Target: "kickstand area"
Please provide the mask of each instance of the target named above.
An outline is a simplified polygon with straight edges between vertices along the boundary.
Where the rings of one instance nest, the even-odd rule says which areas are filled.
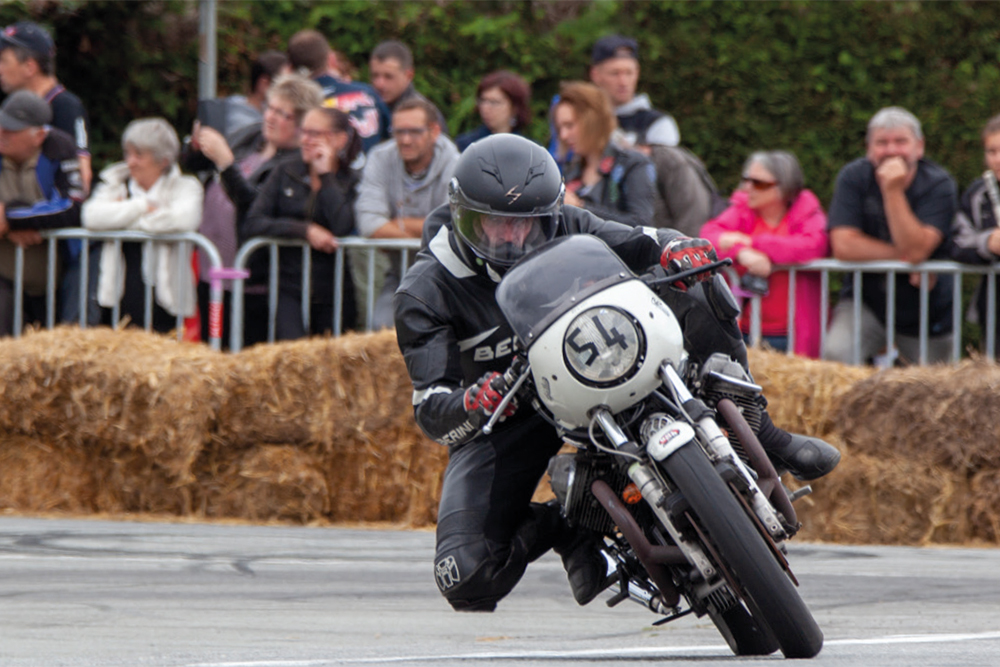
[[[672,614],[673,615],[666,616],[652,623],[653,626],[660,626],[688,615],[693,613],[693,609],[689,609]]]

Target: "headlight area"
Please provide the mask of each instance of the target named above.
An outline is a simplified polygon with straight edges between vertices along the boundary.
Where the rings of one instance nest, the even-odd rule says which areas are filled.
[[[646,354],[646,341],[641,327],[629,314],[616,308],[605,306],[586,310],[575,318],[567,329],[563,341],[563,352],[566,365],[577,379],[586,384],[598,387],[610,387],[624,382],[636,374]]]

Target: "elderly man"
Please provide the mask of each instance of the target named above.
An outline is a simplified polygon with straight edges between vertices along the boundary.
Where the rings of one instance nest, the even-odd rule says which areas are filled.
[[[425,217],[437,207],[448,201],[448,185],[459,154],[453,142],[442,134],[436,107],[424,98],[416,97],[399,103],[392,117],[392,132],[395,140],[376,147],[370,154],[362,175],[355,207],[358,231],[363,236],[373,238],[421,238]],[[393,327],[392,296],[400,280],[400,257],[395,255],[375,306],[374,328]]]
[[[866,156],[847,164],[838,175],[828,215],[828,225],[833,256],[846,262],[892,260],[917,264],[930,259],[947,259],[951,224],[957,209],[957,186],[946,170],[924,158],[924,139],[919,120],[907,110],[890,106],[877,112],[868,123]],[[860,357],[863,362],[877,355],[886,342],[887,278],[883,273],[864,274],[862,290]],[[920,274],[896,274],[895,317],[895,340],[900,356],[909,361],[919,360]],[[928,362],[948,360],[952,346],[952,275],[932,275],[929,304]],[[833,316],[822,354],[825,359],[851,363],[854,349],[853,280],[847,280]]]
[[[76,147],[72,138],[65,133],[47,126],[53,116],[49,103],[34,93],[23,89],[10,94],[0,107],[0,271],[0,335],[10,335],[13,331],[15,268],[16,245],[25,248],[23,281],[25,321],[42,321],[45,310],[47,251],[37,230],[79,226],[83,192]]]

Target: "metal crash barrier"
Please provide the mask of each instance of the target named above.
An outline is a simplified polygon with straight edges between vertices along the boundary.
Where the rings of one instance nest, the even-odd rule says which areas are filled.
[[[838,273],[849,274],[854,294],[861,294],[864,274],[879,273],[894,276],[900,273],[920,275],[919,332],[919,364],[926,364],[928,357],[930,275],[949,274],[956,276],[952,287],[952,321],[954,333],[950,361],[957,362],[961,355],[962,303],[963,279],[966,275],[990,277],[986,282],[986,320],[983,324],[984,350],[988,357],[995,358],[996,306],[996,280],[1000,265],[971,265],[948,261],[930,261],[915,265],[899,261],[847,262],[831,259],[822,259],[799,265],[776,265],[774,271],[785,270],[789,272],[788,316],[788,336],[787,353],[792,354],[795,342],[795,308],[797,275],[806,272],[821,272],[821,296],[820,313],[821,349],[825,346],[830,312],[830,275]],[[886,351],[895,350],[896,280],[890,279],[886,281]],[[853,364],[861,364],[861,323],[862,301],[857,298],[852,300],[854,328],[852,334]],[[750,345],[759,345],[762,339],[760,296],[747,297],[750,303]]]
[[[47,245],[46,302],[46,327],[50,329],[56,325],[57,251],[58,241],[68,239],[109,242],[120,252],[122,242],[142,242],[147,249],[158,243],[174,243],[182,246],[193,245],[203,252],[214,270],[222,270],[222,259],[215,245],[201,234],[192,232],[169,234],[152,234],[135,231],[90,231],[80,227],[39,231]],[[15,252],[13,336],[20,337],[23,324],[24,248],[17,246]],[[223,297],[221,280],[212,280],[210,292],[210,311],[217,320],[210,322],[210,344],[212,349],[221,350],[222,313]],[[91,244],[84,242],[81,248],[80,255],[79,326],[87,328],[87,308]],[[152,327],[153,299],[153,285],[145,284],[145,299],[144,327],[148,332]],[[183,337],[185,317],[177,315],[176,319],[178,341]],[[120,321],[120,304],[116,303],[112,309],[112,322]],[[179,264],[174,273],[179,281],[184,274],[184,264]],[[190,263],[189,253],[180,252],[178,262]]]
[[[276,326],[280,247],[300,247],[302,252],[302,269],[301,282],[303,295],[311,295],[312,267],[311,247],[305,240],[268,237],[258,237],[249,240],[240,247],[235,258],[232,277],[233,281],[230,340],[230,350],[235,353],[242,348],[245,315],[244,298],[245,279],[249,277],[248,264],[251,255],[265,248],[269,251],[268,298],[268,342],[275,342]],[[364,311],[366,315],[365,330],[373,329],[374,308],[376,297],[376,252],[381,251],[402,251],[401,273],[405,273],[411,262],[411,257],[420,247],[420,239],[369,239],[353,237],[340,237],[335,255],[333,274],[334,298],[331,328],[333,335],[340,335],[343,330],[342,315],[344,276],[346,265],[346,250],[351,249],[365,250],[366,264],[365,272],[366,280],[364,292],[366,300]],[[303,296],[301,316],[304,328],[308,331],[310,327],[310,299]]]
[[[57,243],[64,239],[110,242],[119,250],[122,242],[191,244],[203,252],[210,266],[209,343],[213,349],[221,349],[223,310],[223,280],[232,280],[232,300],[230,348],[234,352],[242,349],[245,313],[244,292],[250,255],[265,248],[271,257],[268,278],[268,342],[275,341],[280,247],[299,247],[302,252],[302,294],[311,294],[312,268],[310,247],[305,240],[262,237],[249,240],[240,247],[232,268],[224,267],[219,252],[212,242],[196,232],[157,235],[132,231],[92,231],[80,228],[41,231],[47,245],[46,326],[50,329],[56,325],[57,263]],[[792,355],[795,344],[795,309],[797,276],[807,272],[821,273],[821,347],[825,345],[831,307],[830,275],[841,274],[853,283],[854,292],[860,295],[865,274],[919,274],[919,363],[927,364],[929,332],[929,297],[932,274],[954,274],[952,290],[952,321],[954,333],[950,361],[960,360],[963,313],[963,279],[967,276],[987,276],[985,321],[981,323],[984,354],[996,359],[997,307],[997,276],[1000,265],[970,265],[947,261],[930,261],[914,265],[900,261],[852,262],[824,259],[800,265],[776,265],[775,270],[789,271],[787,353]],[[342,310],[347,251],[352,251],[354,261],[364,257],[363,271],[353,272],[364,277],[363,329],[372,330],[379,272],[375,262],[379,251],[401,251],[401,272],[405,273],[420,247],[419,239],[370,239],[347,237],[338,239],[333,272],[334,302],[331,329],[335,336],[343,332]],[[24,249],[15,248],[13,336],[19,337],[23,324]],[[83,242],[80,257],[79,326],[87,327],[87,305],[91,247]],[[896,281],[887,279],[886,307],[886,351],[895,349],[895,323]],[[761,296],[746,295],[743,307],[750,307],[750,345],[761,345]],[[854,299],[853,363],[861,364],[861,299]],[[145,285],[144,329],[152,329],[153,285]],[[310,300],[303,297],[301,317],[307,331],[310,324]],[[184,317],[176,317],[178,340],[183,336]],[[111,308],[113,321],[120,320],[120,303]],[[180,265],[174,275],[184,275]]]

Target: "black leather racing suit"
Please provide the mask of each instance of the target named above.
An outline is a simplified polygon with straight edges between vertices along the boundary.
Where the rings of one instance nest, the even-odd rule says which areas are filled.
[[[487,436],[481,434],[463,406],[464,390],[489,371],[505,371],[512,360],[514,337],[495,300],[496,281],[465,261],[452,230],[448,206],[441,206],[428,217],[425,227],[425,243],[394,297],[397,338],[413,384],[416,422],[429,437],[450,448],[438,513],[435,573],[439,589],[457,610],[490,610],[514,587],[530,561],[571,537],[553,508],[529,502],[550,458],[562,445],[555,429],[525,405]],[[633,227],[602,220],[579,208],[563,206],[555,235],[590,233],[602,239],[638,274],[658,265],[663,246],[680,234],[674,230]],[[697,297],[695,288],[686,294],[672,289],[663,295],[681,322],[688,351],[697,359],[718,350],[738,358],[745,364],[745,352],[736,323],[719,321]]]

